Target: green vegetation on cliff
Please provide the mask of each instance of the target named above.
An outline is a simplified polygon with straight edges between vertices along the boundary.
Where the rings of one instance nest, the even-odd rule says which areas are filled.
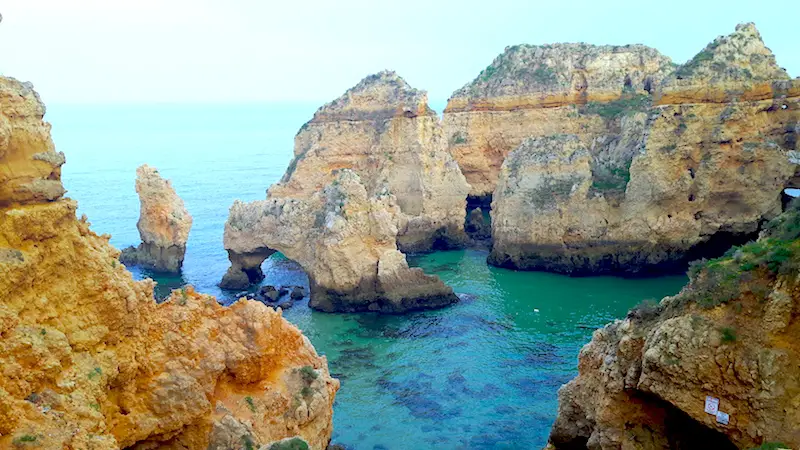
[[[732,248],[721,257],[709,260],[703,259],[690,264],[689,275],[691,282],[690,299],[705,307],[712,307],[729,302],[747,293],[763,299],[770,291],[769,285],[778,276],[800,272],[800,200],[794,200],[785,212],[768,223],[763,230],[760,238],[756,241]]]

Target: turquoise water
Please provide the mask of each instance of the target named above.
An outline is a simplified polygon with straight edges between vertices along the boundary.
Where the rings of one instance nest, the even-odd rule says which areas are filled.
[[[284,315],[303,330],[320,352],[328,356],[331,371],[343,382],[335,404],[334,440],[355,449],[475,448],[542,448],[557,410],[557,388],[575,375],[578,349],[589,340],[594,329],[625,314],[629,308],[645,298],[659,298],[677,292],[685,282],[683,275],[631,281],[612,277],[570,278],[554,274],[510,271],[486,266],[486,251],[462,250],[410,257],[409,262],[439,276],[460,294],[468,294],[461,303],[443,310],[397,316],[324,314],[310,311],[305,304],[298,304]],[[186,282],[229,303],[233,293],[221,291],[216,285],[228,266],[221,234],[230,204],[237,198],[247,201],[264,198],[266,187],[279,179],[291,157],[293,135],[311,116],[318,105],[86,106],[55,105],[48,110],[56,146],[68,156],[63,176],[68,195],[79,201],[79,214],[86,213],[95,232],[112,234],[111,243],[119,248],[137,244],[138,199],[134,190],[135,168],[146,161],[171,180],[194,218],[182,277],[159,278],[159,296]],[[276,254],[265,263],[266,284],[307,284],[306,276],[295,263]],[[149,275],[133,268],[136,277]]]

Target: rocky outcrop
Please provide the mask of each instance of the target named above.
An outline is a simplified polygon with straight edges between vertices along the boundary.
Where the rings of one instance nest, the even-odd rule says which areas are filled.
[[[759,240],[732,250],[719,259],[698,262],[691,267],[689,284],[677,296],[664,298],[659,304],[645,302],[632,310],[624,320],[619,320],[595,332],[591,342],[580,351],[578,376],[560,389],[558,415],[551,432],[549,447],[557,449],[688,448],[749,449],[766,443],[781,444],[763,448],[798,448],[800,444],[800,415],[796,406],[800,393],[800,345],[795,337],[800,333],[800,290],[798,284],[800,273],[800,215],[796,206],[771,222]],[[717,401],[721,415],[706,411],[706,398]]]
[[[573,120],[583,131],[541,135],[537,132],[504,159],[492,205],[492,230],[494,245],[489,259],[494,265],[526,269],[542,269],[574,274],[621,272],[633,274],[681,268],[698,255],[720,251],[719,241],[726,246],[747,240],[758,231],[760,224],[781,212],[781,191],[795,184],[798,159],[796,151],[800,117],[800,85],[779,69],[752,25],[742,25],[730,36],[721,38],[688,63],[665,77],[660,85],[654,78],[648,87],[654,94],[621,91],[619,100],[573,107]],[[752,93],[769,85],[769,94],[764,100]],[[727,92],[724,98],[717,96],[717,89]],[[553,115],[544,121],[553,124]]]
[[[155,304],[152,280],[135,282],[118,260],[119,252],[108,244],[109,236],[94,235],[85,218],[75,219],[76,202],[64,198],[58,170],[64,156],[54,152],[48,124],[43,121],[44,107],[30,86],[0,76],[0,121],[3,125],[0,146],[0,312],[0,448],[150,449],[155,448],[214,449],[248,449],[298,435],[316,449],[324,449],[331,437],[332,405],[339,383],[328,374],[326,358],[318,356],[307,339],[278,313],[257,302],[240,301],[228,308],[220,306],[213,297],[196,293],[190,288],[174,292],[166,302]]]
[[[183,201],[176,193],[169,180],[163,179],[155,168],[143,165],[137,169],[136,188],[140,201],[140,216],[137,226],[142,242],[138,247],[129,247],[123,250],[119,259],[126,264],[138,265],[152,270],[166,272],[179,272],[182,266],[192,219],[185,207]]]
[[[418,252],[463,245],[465,238],[463,227],[468,186],[456,163],[447,151],[447,144],[437,114],[428,106],[426,93],[412,88],[394,72],[381,72],[366,78],[339,98],[321,107],[310,121],[301,128],[295,139],[294,157],[280,183],[270,187],[270,197],[279,198],[305,199],[320,191],[335,178],[335,170],[347,168],[357,172],[370,196],[387,189],[396,197],[400,209],[397,242],[402,252]]]
[[[223,288],[239,289],[264,278],[259,265],[275,250],[300,263],[311,280],[311,306],[324,311],[378,311],[392,313],[443,306],[456,301],[456,295],[437,278],[409,268],[403,253],[458,246],[465,242],[464,221],[468,186],[456,163],[449,155],[437,115],[428,107],[425,93],[412,88],[394,72],[383,72],[366,78],[339,98],[319,109],[312,120],[303,126],[295,138],[295,156],[281,181],[269,188],[267,200],[248,204],[234,203],[226,226],[224,241],[232,265],[221,282]]]
[[[441,307],[457,301],[456,294],[436,277],[425,275],[420,269],[409,268],[404,255],[397,249],[396,238],[402,213],[394,195],[386,190],[372,197],[357,174],[349,169],[340,169],[329,185],[305,200],[280,198],[272,195],[266,200],[245,204],[237,201],[231,208],[224,235],[225,243],[233,263],[223,281],[223,287],[228,280],[250,282],[262,277],[259,266],[273,251],[279,251],[302,266],[308,275],[311,288],[310,307],[329,312],[378,311],[388,313],[399,313],[411,310]]]
[[[473,81],[451,95],[445,110],[443,125],[450,149],[471,187],[470,196],[490,196],[494,193],[499,172],[505,157],[527,138],[557,134],[576,134],[587,144],[604,136],[616,134],[600,114],[580,114],[579,107],[587,105],[593,108],[605,103],[623,102],[621,108],[634,107],[674,69],[670,59],[651,48],[640,45],[616,46],[600,46],[580,44],[520,45],[509,47]]]

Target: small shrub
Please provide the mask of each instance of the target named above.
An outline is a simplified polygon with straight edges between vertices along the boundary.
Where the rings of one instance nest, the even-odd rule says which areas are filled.
[[[643,94],[640,94],[629,97],[623,98],[613,101],[607,102],[589,102],[586,106],[586,113],[599,115],[604,118],[610,119],[636,112],[645,111],[651,106],[651,99],[649,95]]]
[[[735,329],[731,327],[724,327],[719,330],[721,334],[721,339],[722,343],[731,343],[735,342],[737,338]]]
[[[100,367],[96,367],[87,375],[88,379],[92,380],[102,375],[102,370]]]
[[[629,311],[627,316],[628,318],[637,319],[645,321],[657,317],[661,311],[659,303],[653,299],[645,299]]]
[[[249,435],[245,435],[243,436],[242,437],[242,442],[244,449],[245,450],[255,450],[256,446],[251,436]]]
[[[318,378],[319,374],[315,371],[313,367],[309,366],[303,366],[299,371],[303,380],[306,384],[310,384]]]
[[[99,412],[100,410],[101,409],[99,404],[94,402],[89,404],[89,407]]]
[[[253,398],[250,396],[246,396],[244,399],[250,410],[254,413],[256,412],[256,409]]]
[[[310,387],[306,386],[301,389],[301,395],[305,398],[307,398],[312,397],[314,392]]]
[[[12,441],[14,445],[22,445],[28,443],[36,442],[37,440],[37,436],[29,434],[24,434],[26,435],[19,436],[13,439],[13,441]]]
[[[298,437],[294,437],[294,438],[282,440],[283,441],[276,442],[269,446],[269,450],[309,450],[309,445],[302,439]]]

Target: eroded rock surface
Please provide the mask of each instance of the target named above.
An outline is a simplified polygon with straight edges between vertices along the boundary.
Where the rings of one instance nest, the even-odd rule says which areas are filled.
[[[335,178],[335,170],[347,168],[357,172],[370,196],[387,189],[396,197],[400,209],[397,242],[402,252],[418,252],[463,245],[465,238],[463,227],[468,186],[458,166],[449,153],[438,116],[427,104],[427,94],[410,86],[394,72],[381,72],[366,78],[339,98],[321,107],[310,121],[303,126],[295,138],[294,157],[280,183],[270,187],[270,197],[304,199],[320,191]]]
[[[386,191],[370,197],[358,174],[349,169],[340,169],[331,183],[321,191],[304,200],[273,197],[246,204],[237,202],[232,206],[225,230],[225,246],[230,254],[238,255],[225,277],[249,277],[244,268],[258,268],[265,258],[276,250],[300,264],[308,274],[311,287],[310,307],[326,311],[377,311],[391,313],[445,306],[458,300],[453,291],[436,277],[425,275],[421,269],[409,268],[404,255],[397,249],[396,240],[401,212],[394,195]],[[236,261],[245,261],[249,266],[236,266]]]
[[[660,86],[654,78],[649,87],[654,95],[621,90],[619,100],[540,110],[550,135],[534,132],[531,140],[524,142],[504,160],[492,204],[493,248],[489,261],[496,265],[527,269],[542,269],[575,274],[614,272],[640,273],[680,268],[696,255],[716,251],[718,240],[730,244],[745,241],[758,231],[760,224],[781,212],[781,191],[796,184],[798,123],[800,119],[800,85],[780,70],[752,24],[738,26],[734,34],[717,40],[693,60],[666,76]],[[582,129],[576,132],[553,132],[571,127],[560,125],[560,109],[573,108],[573,118],[562,119]],[[754,96],[753,91],[764,88],[769,95]],[[718,97],[715,88],[725,92],[726,98]]]
[[[3,141],[0,150],[0,270],[0,448],[32,447],[46,449],[117,449],[122,448],[245,449],[299,435],[315,449],[324,449],[331,437],[333,399],[340,383],[329,376],[326,359],[319,356],[301,332],[275,312],[258,302],[240,301],[228,308],[220,306],[213,297],[196,293],[190,288],[174,292],[167,302],[155,304],[152,280],[135,282],[118,260],[119,252],[108,244],[109,237],[93,234],[86,219],[75,219],[76,202],[63,198],[58,169],[64,156],[54,152],[48,125],[43,120],[44,107],[29,85],[0,77]]]
[[[247,204],[235,203],[231,210],[224,237],[231,265],[221,283],[222,287],[239,289],[264,278],[259,265],[276,250],[301,264],[311,280],[311,306],[326,311],[372,311],[395,312],[443,306],[458,299],[438,278],[426,276],[419,269],[410,269],[402,252],[415,252],[463,245],[466,240],[464,224],[468,186],[456,163],[449,154],[438,117],[428,106],[426,94],[411,87],[393,72],[383,72],[366,78],[339,98],[319,109],[312,120],[303,126],[295,138],[295,156],[280,182],[269,188],[267,200]]]
[[[142,165],[137,169],[136,188],[140,201],[140,216],[137,226],[142,242],[138,247],[130,247],[123,250],[119,258],[123,263],[137,265],[153,270],[165,272],[179,272],[183,263],[188,237],[193,219],[186,209],[183,201],[176,193],[169,180],[162,178],[157,170],[147,165]]]
[[[690,282],[677,296],[664,298],[659,304],[646,302],[631,311],[626,319],[617,321],[595,332],[591,342],[580,351],[578,376],[560,389],[558,415],[550,435],[550,449],[688,448],[749,449],[768,443],[784,445],[763,448],[798,448],[800,444],[800,414],[796,405],[800,392],[800,346],[795,338],[800,332],[798,276],[800,272],[800,215],[795,204],[793,209],[772,221],[759,241],[734,249],[719,259],[697,263],[690,272]],[[704,411],[706,396],[719,399],[719,411],[728,414],[728,422]]]
[[[581,44],[523,45],[509,47],[473,81],[454,93],[448,101],[443,123],[450,149],[471,187],[470,196],[493,195],[502,163],[507,155],[527,138],[557,134],[576,134],[589,146],[593,140],[616,134],[614,123],[609,124],[601,114],[580,114],[579,106],[622,101],[621,108],[635,108],[674,67],[670,60],[652,48],[640,45],[616,46],[601,46]]]

